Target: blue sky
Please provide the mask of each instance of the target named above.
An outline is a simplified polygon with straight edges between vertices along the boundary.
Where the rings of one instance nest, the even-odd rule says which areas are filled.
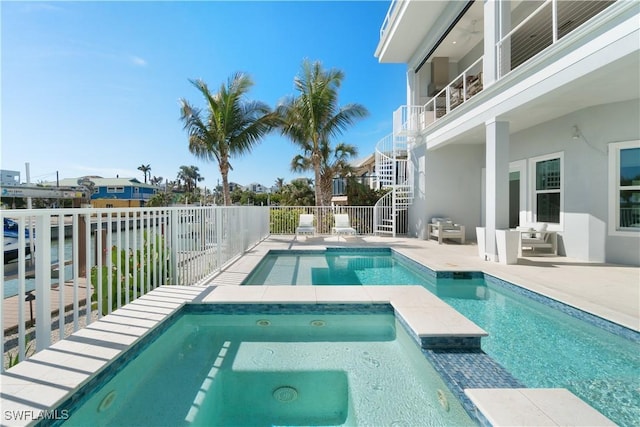
[[[56,170],[61,179],[89,175],[143,178],[137,166],[150,163],[152,175],[174,180],[181,165],[197,165],[208,187],[215,185],[220,177],[217,164],[204,162],[189,154],[186,135],[179,119],[179,98],[183,98],[200,107],[204,103],[189,79],[202,78],[215,90],[236,71],[248,72],[255,83],[248,97],[274,106],[285,96],[295,95],[293,81],[303,59],[320,60],[326,68],[341,68],[346,74],[340,94],[340,104],[358,102],[369,108],[370,116],[353,127],[338,141],[357,145],[361,157],[373,152],[376,142],[392,131],[392,111],[405,102],[405,66],[400,64],[379,64],[373,55],[379,39],[379,29],[390,3],[386,1],[318,2],[314,1],[262,2],[1,2],[1,168],[20,171],[25,182],[25,162],[29,162],[32,182],[55,180]],[[290,172],[290,161],[299,151],[289,140],[273,132],[249,155],[233,160],[229,180],[245,185],[255,181],[271,187],[278,176],[288,181],[301,175]]]

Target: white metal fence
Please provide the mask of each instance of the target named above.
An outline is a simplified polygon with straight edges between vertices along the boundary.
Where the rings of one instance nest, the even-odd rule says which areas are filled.
[[[72,331],[78,330],[82,319],[87,324],[91,322],[91,300],[96,303],[99,318],[157,287],[166,284],[194,285],[204,283],[225,265],[269,235],[269,207],[176,207],[164,208],[18,210],[0,211],[0,216],[13,218],[18,224],[17,243],[0,235],[0,246],[8,250],[10,242],[17,248],[17,258],[5,265],[5,252],[1,253],[0,272],[3,278],[0,287],[3,303],[0,307],[0,330],[17,333],[17,346],[12,355],[23,361],[29,348],[38,351],[51,345],[51,332],[57,330],[61,340]],[[27,329],[33,326],[35,320],[34,346],[27,343]],[[3,355],[6,349],[4,338],[0,347]],[[52,324],[52,311],[59,319]]]

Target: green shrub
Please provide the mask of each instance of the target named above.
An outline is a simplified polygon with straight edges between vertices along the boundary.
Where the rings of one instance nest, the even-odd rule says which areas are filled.
[[[130,301],[134,299],[134,294],[138,297],[145,294],[152,284],[156,273],[158,282],[154,287],[170,283],[169,265],[168,261],[163,271],[163,277],[159,277],[158,265],[164,257],[164,238],[158,235],[151,244],[147,246],[147,236],[144,232],[142,249],[132,250],[119,249],[115,246],[112,247],[111,256],[111,283],[108,276],[108,266],[102,266],[100,270],[95,265],[91,270],[91,283],[94,289],[91,300],[99,303],[102,314],[106,315],[109,311],[108,295],[110,288],[112,297],[111,311],[126,303],[126,293],[128,285]],[[101,288],[101,301],[98,301],[98,274],[101,274],[102,281]],[[118,284],[118,257],[120,257],[120,281]],[[128,278],[125,273],[127,263],[129,267]],[[118,290],[120,290],[120,297],[118,300]],[[147,253],[149,253],[149,264],[147,258]],[[148,276],[152,282],[147,280]]]

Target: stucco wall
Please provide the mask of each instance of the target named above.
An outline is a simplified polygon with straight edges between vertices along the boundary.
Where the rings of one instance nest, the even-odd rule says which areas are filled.
[[[637,100],[587,108],[511,135],[510,154],[511,160],[528,159],[550,153],[562,152],[564,157],[563,189],[564,205],[564,216],[559,233],[561,237],[561,252],[570,257],[588,261],[640,265],[640,234],[633,237],[611,236],[607,232],[609,199],[608,188],[608,143],[640,139],[640,129],[638,125],[640,107]],[[582,136],[577,139],[573,138],[575,124],[580,129]],[[527,197],[527,211],[531,216],[531,198]],[[528,182],[529,192],[534,184]]]
[[[414,204],[410,213],[410,233],[415,236],[423,238],[426,234],[426,224],[435,216],[449,217],[454,221],[466,226],[466,239],[475,240],[475,227],[480,224],[481,202],[480,182],[481,176],[481,170],[484,165],[484,145],[480,144],[472,145],[452,145],[428,152],[425,157],[424,145],[418,147],[412,154],[412,161],[417,167],[418,173],[414,182]]]
[[[561,225],[551,225],[559,234],[560,254],[581,260],[632,265],[640,265],[640,233],[630,236],[615,236],[608,233],[608,208],[609,204],[608,175],[608,143],[640,139],[638,120],[640,116],[640,105],[637,100],[590,107],[510,135],[510,162],[524,160],[526,164],[526,202],[524,208],[528,220],[532,221],[532,192],[533,188],[530,159],[552,153],[563,153],[563,217]],[[485,165],[485,144],[480,143],[471,145],[448,145],[426,153],[424,144],[418,145],[411,153],[414,187],[414,202],[409,214],[409,232],[411,236],[424,237],[426,233],[426,223],[434,216],[448,216],[467,227],[466,238],[475,241],[475,227],[481,225],[483,211],[482,170]],[[582,137],[573,139],[574,125],[579,127]]]

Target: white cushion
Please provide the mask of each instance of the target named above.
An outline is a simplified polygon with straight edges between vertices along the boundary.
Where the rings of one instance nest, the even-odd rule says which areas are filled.
[[[433,224],[437,224],[439,222],[451,222],[450,218],[444,217],[433,217],[431,221]]]

